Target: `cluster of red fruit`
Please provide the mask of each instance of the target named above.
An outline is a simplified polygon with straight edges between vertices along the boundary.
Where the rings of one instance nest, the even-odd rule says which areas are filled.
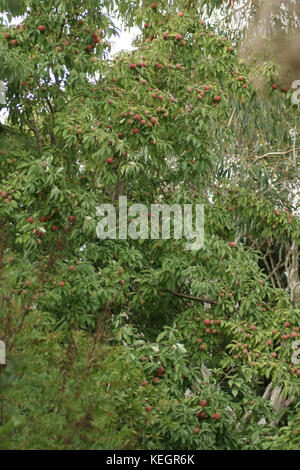
[[[44,237],[46,233],[46,230],[41,231],[37,229],[32,229],[32,234],[33,234],[40,237]],[[45,222],[51,220],[52,216],[48,215],[47,217],[45,216],[40,217],[40,222]],[[76,219],[74,215],[70,215],[68,218],[69,222],[72,224],[74,223]],[[32,224],[36,222],[32,216],[29,216],[27,219],[28,223]],[[59,230],[59,228],[57,225],[53,225],[51,228],[52,231],[55,232]],[[42,241],[39,237],[36,241],[37,245],[41,245]],[[56,214],[58,211],[58,209],[56,209]],[[64,229],[67,230],[67,228]]]
[[[100,38],[98,34],[97,33],[93,33],[92,35],[93,45],[92,44],[88,44],[86,47],[86,51],[91,51],[95,45],[96,45],[100,42]]]
[[[3,199],[5,204],[9,203],[9,199],[7,197],[7,193],[4,191],[0,190],[0,194]]]
[[[198,417],[202,422],[207,417],[206,413],[204,411],[200,411],[199,413],[198,411]],[[221,414],[217,412],[216,411],[213,415],[213,419],[216,421],[220,420],[221,418]],[[205,399],[200,402],[200,406],[203,408],[207,406],[208,402]],[[195,428],[195,434],[199,434],[200,430],[201,430],[201,426],[199,426]]]
[[[281,90],[284,94],[285,93],[288,91],[288,88],[283,86],[282,85]],[[273,83],[272,88],[274,90],[276,90],[278,87],[277,83]]]
[[[159,377],[163,377],[164,371],[165,373],[165,368],[161,366],[161,367],[158,368],[157,373],[158,377],[156,377],[153,379],[153,383],[156,384],[159,382]],[[141,384],[142,387],[146,387],[148,385],[148,381],[143,381]],[[145,361],[146,359],[147,358],[142,358],[141,361]]]
[[[210,334],[214,335],[217,334],[217,330],[214,328],[209,328],[209,326],[218,325],[222,324],[221,323],[221,320],[219,319],[214,320],[214,319],[205,318],[203,321],[204,325],[206,326],[205,331],[206,334]],[[202,344],[203,340],[200,336],[198,339],[197,337],[197,343],[200,344],[199,349],[201,350],[205,350],[206,348],[205,344]],[[200,319],[198,316],[195,320],[200,321]]]

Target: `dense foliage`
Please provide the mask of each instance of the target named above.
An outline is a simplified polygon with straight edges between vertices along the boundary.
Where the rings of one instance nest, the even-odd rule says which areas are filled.
[[[293,343],[299,336],[299,157],[299,107],[291,102],[291,91],[281,84],[273,61],[247,64],[237,53],[240,35],[218,16],[230,13],[231,2],[150,1],[138,2],[117,1],[29,0],[20,25],[0,25],[0,77],[6,84],[7,123],[0,126],[0,294],[0,337],[7,345],[7,366],[0,366],[0,448],[33,449],[300,449],[299,365],[292,363]],[[199,251],[185,250],[186,239],[98,240],[96,206],[110,202],[118,208],[119,196],[127,196],[128,207],[140,202],[150,209],[153,203],[205,205],[205,244]],[[112,58],[109,44],[118,30],[112,19],[117,15],[128,25],[141,28],[131,52],[121,51]]]

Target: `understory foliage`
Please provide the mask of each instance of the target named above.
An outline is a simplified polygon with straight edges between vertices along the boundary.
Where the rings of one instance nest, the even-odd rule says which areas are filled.
[[[272,59],[264,63],[247,65],[237,52],[241,36],[218,18],[231,12],[233,2],[210,1],[195,2],[163,0],[156,2],[53,0],[29,0],[14,6],[13,15],[25,11],[19,25],[0,24],[0,76],[6,87],[7,122],[0,127],[0,339],[6,343],[7,364],[0,366],[0,449],[300,449],[299,365],[293,362],[300,336],[299,227],[299,107],[291,101],[292,90],[282,84]],[[205,240],[203,248],[195,252],[186,249],[187,239],[99,239],[96,233],[98,205],[112,203],[118,212],[119,196],[127,196],[128,209],[138,202],[148,207],[151,226],[151,203],[204,205]],[[132,50],[111,55],[111,41],[116,40],[117,28],[112,19],[118,16],[126,25],[140,28]],[[5,2],[0,2],[3,12],[10,9]]]

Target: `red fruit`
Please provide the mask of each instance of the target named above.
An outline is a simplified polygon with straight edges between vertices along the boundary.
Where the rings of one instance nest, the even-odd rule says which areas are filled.
[[[273,335],[276,334],[277,330],[272,330],[272,333]]]
[[[239,75],[237,79],[240,81],[241,81],[245,78],[243,76]]]
[[[198,343],[202,343],[202,338],[198,338],[197,341]]]
[[[218,320],[217,318],[216,323],[218,326],[221,322],[221,320],[219,319]]]
[[[183,37],[180,33],[176,35],[176,39],[178,40],[182,40]]]
[[[198,428],[195,428],[194,432],[195,434],[199,434],[201,428],[200,427],[196,427]]]
[[[198,413],[198,417],[202,420],[205,419],[206,415],[204,411]]]
[[[46,217],[44,216],[43,215],[40,219],[41,222],[45,222],[46,221]]]
[[[141,359],[142,362],[145,362],[147,359],[144,355]]]
[[[203,350],[205,349],[205,345],[203,343],[201,346],[200,344],[200,349]]]
[[[153,381],[153,383],[158,383],[159,382],[159,378],[157,377],[155,377]]]
[[[147,405],[145,408],[146,412],[150,412],[152,408],[150,407],[152,406]]]
[[[125,280],[121,279],[120,282],[121,285],[124,285],[125,284]]]
[[[232,52],[233,51],[233,47],[231,46],[229,46],[228,49],[229,52]]]
[[[92,45],[87,45],[86,48],[87,51],[90,51],[92,49]]]
[[[167,39],[169,36],[168,32],[164,32],[163,37],[165,39]]]
[[[285,322],[285,326],[286,328],[290,328],[291,324],[289,322]]]
[[[52,231],[57,231],[58,229],[58,227],[56,226],[52,226]]]
[[[149,24],[148,23],[144,23],[144,28],[146,28],[146,30],[149,26]]]
[[[277,88],[277,84],[275,82],[272,86],[273,89],[276,89]]]
[[[267,345],[270,345],[268,346],[272,345],[272,340],[267,340]]]
[[[11,42],[11,43],[13,46],[17,45],[17,40],[13,39]]]
[[[136,135],[139,131],[139,129],[135,128],[133,130],[134,135],[135,133]]]
[[[74,269],[75,269],[73,265],[70,265],[69,269],[71,270],[69,271],[74,271]]]
[[[206,325],[209,325],[210,324],[210,320],[206,318],[206,320],[205,318],[203,323]]]
[[[276,358],[277,357],[277,353],[275,352],[273,352],[272,355],[273,358]]]
[[[27,219],[29,223],[33,223],[34,221],[33,217],[28,217],[28,219]]]
[[[281,88],[282,92],[286,93],[288,90],[288,88],[287,87],[283,87]]]
[[[228,293],[227,296],[228,298],[232,298],[233,293],[232,295],[232,293]]]
[[[68,219],[72,224],[75,220],[75,216],[69,216]]]
[[[30,286],[30,281],[26,280],[25,283],[26,286]]]
[[[110,164],[113,162],[113,158],[109,157],[109,159],[108,157],[106,161],[109,165]]]
[[[200,402],[200,406],[204,407],[207,406],[207,400],[203,400]]]
[[[214,99],[215,102],[219,102],[221,99],[221,97],[220,96],[216,96]]]
[[[9,39],[10,35],[9,37],[9,33],[4,33],[5,38],[8,39]]]
[[[212,329],[211,333],[214,334],[218,333],[217,332],[217,330],[213,329]]]
[[[206,333],[210,333],[210,329],[208,328],[206,328],[205,331]]]
[[[157,3],[155,2],[153,2],[151,6],[151,8],[155,9],[157,7]]]
[[[144,387],[148,385],[148,382],[147,381],[143,381],[141,384],[142,387]]]
[[[230,245],[231,247],[235,248],[236,247],[236,243],[235,242],[231,242]]]
[[[132,69],[136,69],[136,64],[134,63],[130,63],[129,67]]]
[[[38,29],[40,32],[44,32],[46,29],[47,28],[43,25],[39,25],[38,28]]]
[[[185,14],[181,11],[179,11],[178,14],[179,17],[183,17],[184,15]]]
[[[60,287],[64,287],[64,282],[62,281],[60,281],[59,284]]]
[[[214,420],[219,420],[221,417],[222,416],[218,413],[215,413],[213,416]]]
[[[263,285],[263,281],[261,280],[259,280],[259,284],[262,285]]]

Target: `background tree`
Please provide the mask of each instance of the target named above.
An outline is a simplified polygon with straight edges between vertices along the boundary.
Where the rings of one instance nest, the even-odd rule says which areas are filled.
[[[299,448],[299,367],[292,363],[292,342],[299,337],[299,312],[295,295],[298,272],[299,220],[297,201],[297,134],[291,143],[290,126],[281,112],[297,121],[297,107],[290,101],[290,91],[273,85],[280,84],[277,67],[269,63],[264,68],[246,63],[236,54],[239,39],[214,22],[222,2],[200,2],[196,5],[183,2],[116,2],[117,13],[128,24],[141,28],[132,52],[121,52],[111,59],[109,41],[117,30],[111,19],[113,10],[111,2],[56,1],[44,2],[30,0],[22,24],[2,29],[1,47],[11,62],[22,62],[16,80],[8,80],[6,94],[10,128],[18,133],[1,132],[1,175],[1,337],[7,342],[8,366],[1,371],[2,416],[0,429],[4,448],[97,448],[198,449]],[[150,208],[153,203],[205,205],[205,246],[195,253],[185,249],[186,240],[98,240],[96,206],[108,202],[118,205],[119,195],[127,196],[128,208],[138,201]],[[255,85],[254,76],[265,83],[264,94]]]

